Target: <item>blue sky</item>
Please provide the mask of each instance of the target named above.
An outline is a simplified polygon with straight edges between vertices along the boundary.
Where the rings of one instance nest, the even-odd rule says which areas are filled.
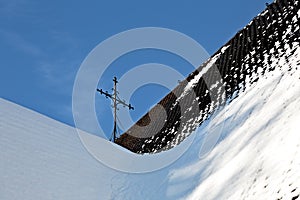
[[[123,1],[101,1],[97,0],[81,1],[9,0],[0,0],[0,58],[1,74],[0,85],[1,97],[73,126],[72,107],[72,90],[75,77],[81,63],[90,51],[102,41],[115,34],[129,29],[141,27],[162,27],[172,29],[183,33],[198,41],[206,50],[211,55],[230,39],[239,30],[245,26],[248,22],[265,8],[265,3],[270,1],[248,0],[214,1],[201,1],[197,0],[183,1],[139,1],[135,0]],[[133,52],[116,60],[105,74],[103,81],[98,86],[108,91],[112,86],[112,79],[114,75],[121,76],[125,69],[129,69],[139,64],[154,62],[166,64],[175,68],[185,75],[192,72],[193,68],[185,61],[171,54],[156,50],[145,50],[138,52]],[[137,108],[132,113],[133,120],[137,120],[153,105],[169,91],[165,88],[155,85],[148,85],[139,89],[129,101]],[[110,109],[110,102],[102,97],[96,96],[97,102],[101,101],[102,109],[97,108],[98,116],[103,126],[104,131],[109,135],[112,129],[112,117]],[[126,66],[122,70],[119,66]]]

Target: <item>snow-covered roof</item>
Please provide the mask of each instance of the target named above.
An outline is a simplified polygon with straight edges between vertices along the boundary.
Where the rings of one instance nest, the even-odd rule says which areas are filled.
[[[188,136],[192,133],[213,113],[236,97],[250,85],[255,83],[267,73],[281,67],[278,63],[281,57],[288,59],[290,52],[295,50],[294,44],[299,42],[299,1],[291,1],[279,0],[267,6],[266,10],[253,19],[251,23],[241,30],[228,42],[222,47],[205,63],[192,73],[154,107],[134,125],[125,132],[117,141],[118,144],[134,152],[141,153],[155,153],[167,150],[179,144]]]

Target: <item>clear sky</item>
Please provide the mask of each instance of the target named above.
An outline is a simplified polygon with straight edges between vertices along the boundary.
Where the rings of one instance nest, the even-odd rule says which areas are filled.
[[[1,97],[34,110],[55,119],[73,126],[72,107],[72,89],[76,74],[83,60],[92,49],[102,41],[115,34],[129,29],[141,27],[162,27],[172,29],[183,33],[198,41],[211,55],[215,52],[260,12],[265,9],[265,3],[272,1],[250,0],[210,1],[192,0],[183,1],[173,0],[160,1],[156,0],[148,1],[133,0],[123,1],[103,1],[99,0],[75,1],[55,0],[51,1],[39,0],[0,0],[0,58],[1,74],[0,85]],[[111,90],[113,76],[121,76],[125,69],[129,69],[139,64],[154,62],[165,64],[175,68],[185,75],[192,72],[193,68],[183,60],[171,54],[156,50],[145,50],[131,53],[115,61],[104,77],[103,81],[98,86],[106,90]],[[137,120],[151,107],[169,91],[165,88],[155,85],[147,85],[137,90],[130,100],[136,109],[132,113],[133,120]],[[110,135],[112,128],[112,118],[109,101],[100,96],[96,96],[97,103],[101,103],[103,109],[97,111],[105,132]],[[126,66],[122,70],[119,66]]]

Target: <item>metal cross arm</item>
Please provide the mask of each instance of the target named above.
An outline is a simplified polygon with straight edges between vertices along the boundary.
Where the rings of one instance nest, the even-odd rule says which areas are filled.
[[[134,107],[131,106],[131,104],[126,104],[125,102],[118,99],[116,99],[116,100],[118,104],[122,104],[124,107],[128,107],[130,111],[131,109],[134,110]]]
[[[108,91],[105,92],[101,89],[97,89],[98,92],[100,92],[100,94],[104,94],[106,97],[113,98],[112,95],[107,92]]]
[[[111,98],[113,100],[117,100],[115,101],[119,104],[123,104],[121,105],[128,107],[130,111],[131,109],[134,110],[134,107],[130,104],[126,104],[125,101],[123,101],[117,98],[115,99],[112,94],[110,94],[106,91],[105,93],[102,89],[98,89],[97,87],[97,91],[101,94],[105,95],[107,97]]]

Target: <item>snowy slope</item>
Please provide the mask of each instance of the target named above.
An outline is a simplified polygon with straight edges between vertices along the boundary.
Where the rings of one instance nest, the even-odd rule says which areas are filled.
[[[300,62],[300,50],[298,45],[297,50],[290,58],[290,62],[286,62],[284,58],[280,59],[278,65],[284,66],[268,74],[266,78],[259,81],[247,91],[243,93],[223,110],[226,117],[226,122],[223,128],[223,139],[209,155],[204,160],[210,164],[201,174],[209,174],[207,178],[201,180],[192,193],[188,195],[186,199],[300,199],[300,136],[299,132],[300,126],[300,72],[299,68]],[[189,166],[183,168],[182,175],[189,171],[198,170],[195,166]],[[212,119],[218,121],[218,118],[223,118],[219,115]],[[285,53],[289,54],[289,49],[287,48]]]
[[[204,123],[198,131],[201,133],[205,132],[209,135],[214,135],[214,131],[222,130],[221,139],[214,149],[203,159],[199,159],[198,155],[203,139],[199,134],[194,143],[187,153],[173,165],[161,171],[142,176],[129,176],[126,180],[123,187],[119,188],[121,192],[116,199],[122,199],[126,197],[130,199],[217,199],[255,199],[300,199],[300,136],[299,132],[300,126],[299,122],[300,118],[300,72],[299,68],[300,62],[300,50],[298,42],[290,49],[287,45],[278,60],[273,57],[271,65],[276,65],[275,70],[262,76],[257,83],[251,85],[220,112]],[[141,193],[129,192],[135,188]],[[288,55],[288,60],[284,58],[283,54]]]
[[[1,99],[0,104],[1,113],[0,120],[0,200],[9,200],[22,199],[26,200],[39,199],[101,199],[100,196],[104,199],[109,199],[110,187],[110,180],[115,173],[100,164],[89,155],[81,143],[74,128],[72,128],[27,109]]]
[[[221,122],[225,122],[222,128],[222,138],[211,152],[201,160],[198,155],[203,141],[201,134],[197,135],[193,145],[182,157],[170,166],[155,172],[143,174],[129,174],[116,171],[104,166],[93,158],[84,148],[79,139],[75,129],[2,99],[0,101],[0,181],[0,199],[10,200],[15,199],[112,199],[276,199],[298,199],[300,192],[300,136],[299,132],[300,106],[300,79],[299,61],[300,53],[299,44],[295,44],[290,50],[288,46],[284,53],[289,54],[289,59],[274,60],[273,64],[282,66],[268,73],[256,83],[250,86],[221,111],[204,123],[198,131],[211,136]]]

